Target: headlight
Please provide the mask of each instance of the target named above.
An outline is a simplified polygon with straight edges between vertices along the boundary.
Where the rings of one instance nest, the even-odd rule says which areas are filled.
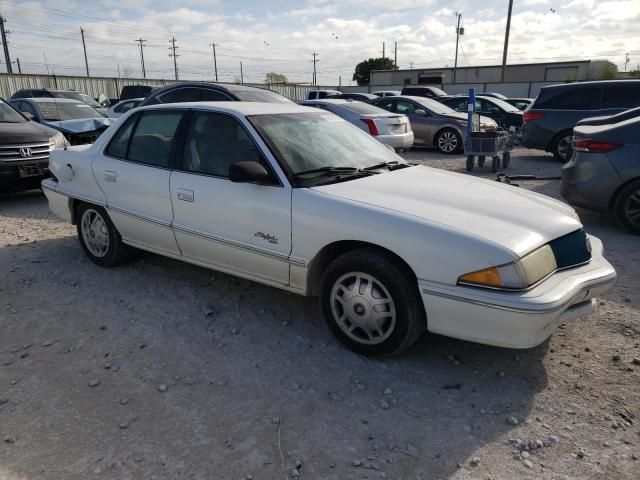
[[[49,139],[50,146],[61,149],[64,148],[69,145],[69,144],[66,139],[62,133],[58,131],[56,134]]]
[[[549,245],[545,245],[528,254],[516,261],[508,264],[488,268],[463,275],[459,277],[458,284],[509,290],[523,290],[533,285],[555,271],[557,268],[555,257],[551,248]]]

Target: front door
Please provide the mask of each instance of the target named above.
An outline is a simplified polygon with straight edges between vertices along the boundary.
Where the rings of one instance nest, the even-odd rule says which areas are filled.
[[[187,130],[179,167],[171,176],[171,194],[174,210],[173,225],[177,241],[184,257],[223,271],[278,285],[289,285],[289,256],[291,249],[291,187],[281,184],[264,154],[257,145],[245,125],[233,116],[216,112],[192,111]],[[228,178],[229,166],[238,161],[257,161],[273,174],[273,185],[262,185],[231,182]]]
[[[93,173],[106,198],[109,215],[125,242],[148,249],[179,255],[179,251],[171,225],[173,214],[169,187],[175,135],[183,115],[180,111],[164,110],[160,111],[146,111],[132,116],[121,126],[103,152],[98,153],[92,164]]]
[[[395,100],[395,112],[406,115],[409,119],[414,135],[414,141],[416,144],[427,145],[433,145],[433,140],[432,121],[430,113],[425,109],[416,103],[406,100]],[[426,113],[415,113],[417,110],[422,110]]]

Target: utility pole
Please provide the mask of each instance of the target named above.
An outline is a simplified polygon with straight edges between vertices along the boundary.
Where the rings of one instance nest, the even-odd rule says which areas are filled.
[[[410,64],[410,68],[412,71],[414,64],[415,63],[411,61]]]
[[[341,86],[341,74],[339,77],[339,89]]]
[[[455,56],[453,76],[453,82],[455,85],[456,81],[457,69],[458,54],[459,38],[461,34],[464,34],[464,30],[463,28],[461,32],[460,23],[462,13],[456,13],[457,18],[456,37],[456,45]]]
[[[627,70],[627,66],[630,61],[629,54],[630,53],[626,53],[624,68],[625,73]]]
[[[146,80],[146,73],[144,60],[144,56],[143,52],[144,44],[147,40],[140,38],[134,41],[138,43],[139,43],[140,50],[141,64],[142,72],[143,76]]]
[[[503,55],[501,74],[501,82],[505,82],[506,64],[507,60],[508,46],[510,30],[510,25],[512,13],[513,0],[509,0],[508,14],[505,35]]]
[[[121,76],[119,64],[117,64],[118,78],[122,77]]]
[[[172,46],[168,48],[173,52],[168,56],[173,57],[174,64],[175,80],[178,80],[178,75],[177,58],[176,49],[179,48],[175,45],[176,41],[175,37],[171,37],[173,38],[169,42],[173,45]]]
[[[9,52],[6,34],[10,32],[5,31],[5,22],[6,22],[5,18],[0,15],[0,32],[4,49],[4,53],[7,71],[7,73],[12,74],[12,67]]]
[[[383,40],[382,45],[382,58],[385,58],[385,43]]]
[[[397,42],[394,42],[394,68],[397,68]]]
[[[218,81],[217,62],[216,55],[216,51],[215,47],[219,45],[217,43],[216,45],[213,41],[211,45],[212,46],[213,52],[214,68],[215,74],[215,78],[216,82]]]
[[[86,76],[88,77],[90,76],[88,64],[86,47],[83,28],[82,27],[80,28],[81,34],[83,47],[85,63],[86,71]]]
[[[317,83],[317,77],[316,68],[316,64],[319,60],[317,59],[318,53],[314,52],[312,53],[313,59],[313,76],[312,85],[314,85],[314,87]]]
[[[240,70],[241,80],[241,84],[245,83],[244,82],[243,77],[243,65],[241,60],[240,63]]]
[[[19,58],[16,57],[16,62],[18,69],[18,73],[21,74],[22,74],[21,67],[20,63]]]

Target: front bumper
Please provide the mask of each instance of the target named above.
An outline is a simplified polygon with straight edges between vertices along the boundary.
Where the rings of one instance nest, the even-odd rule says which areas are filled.
[[[589,236],[592,247],[592,260],[587,264],[579,267],[558,271],[531,289],[523,292],[507,292],[453,285],[447,285],[421,280],[419,284],[427,316],[428,330],[435,333],[484,344],[510,348],[531,348],[541,343],[550,336],[560,324],[582,317],[594,311],[596,306],[595,298],[607,292],[615,281],[616,272],[603,255],[603,244],[597,237]]]
[[[12,163],[6,162],[0,162],[0,192],[13,192],[39,188],[41,181],[49,175],[48,164],[48,160],[42,161],[25,161]]]

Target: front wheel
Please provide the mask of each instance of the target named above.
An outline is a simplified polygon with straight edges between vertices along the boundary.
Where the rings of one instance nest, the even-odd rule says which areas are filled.
[[[462,141],[460,136],[454,129],[447,128],[438,133],[435,140],[435,144],[437,148],[440,153],[450,154],[455,152],[459,150],[462,145]]]
[[[370,356],[387,356],[401,353],[413,344],[426,328],[426,323],[424,307],[420,298],[415,276],[403,265],[374,250],[363,249],[346,253],[337,258],[327,267],[322,277],[320,299],[324,318],[334,335],[347,347],[360,354]]]
[[[121,236],[111,221],[105,209],[101,207],[85,203],[81,203],[78,207],[76,214],[78,235],[82,248],[87,256],[95,263],[100,266],[107,267],[111,267],[123,263],[131,257],[132,252],[132,248],[122,243]]]
[[[618,221],[625,227],[634,233],[640,235],[640,180],[635,180],[625,187],[622,190],[618,195],[615,204],[615,211]]]

